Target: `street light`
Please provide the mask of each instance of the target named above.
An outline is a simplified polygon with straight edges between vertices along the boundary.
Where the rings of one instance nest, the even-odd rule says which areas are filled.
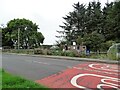
[[[20,28],[18,28],[18,49],[19,51],[19,47],[20,39],[19,38]]]
[[[18,29],[18,51],[20,47],[20,26]],[[23,28],[26,30],[27,30],[27,27]],[[21,25],[21,27],[22,27],[22,26]]]

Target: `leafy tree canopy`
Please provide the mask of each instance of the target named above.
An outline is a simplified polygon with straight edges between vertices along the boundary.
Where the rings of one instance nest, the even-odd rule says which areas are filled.
[[[89,4],[88,5],[80,4],[80,2],[73,4],[73,6],[74,10],[68,13],[68,15],[64,15],[66,16],[62,18],[64,19],[63,25],[60,25],[60,26],[64,31],[65,35],[64,39],[66,40],[68,45],[72,45],[72,42],[76,42],[79,46],[79,44],[83,44],[83,42],[90,47],[91,47],[92,50],[96,50],[103,46],[103,45],[99,43],[103,43],[107,43],[107,41],[111,41],[120,42],[120,1],[116,2],[106,3],[103,9],[101,6],[101,3],[98,1],[92,1],[94,2],[89,2]],[[106,45],[108,44],[104,44]]]
[[[28,20],[23,18],[24,19],[15,19],[11,20],[7,23],[7,27],[2,30],[3,35],[2,40],[3,38],[3,46],[17,47],[19,42],[19,46],[22,48],[30,48],[39,47],[41,42],[42,44],[44,40],[44,35],[43,37],[42,33],[37,31],[39,29],[37,24],[32,22],[33,21]]]

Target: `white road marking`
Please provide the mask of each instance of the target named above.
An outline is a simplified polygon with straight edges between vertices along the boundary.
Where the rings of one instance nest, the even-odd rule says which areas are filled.
[[[84,70],[93,71],[102,73],[100,72],[102,71],[97,70],[93,70],[95,69],[91,70],[86,68],[85,67]],[[118,73],[114,72],[116,73],[110,72],[103,71],[105,72],[103,73],[110,74],[118,75]],[[83,69],[84,68],[75,67],[73,67],[74,69],[83,70]]]
[[[78,88],[85,89],[85,90],[93,90],[86,87],[85,86],[82,86],[77,84],[77,79],[83,77],[83,76],[94,76],[94,77],[101,77],[101,78],[105,78],[113,81],[116,81],[119,80],[120,81],[120,79],[106,76],[98,75],[97,74],[79,74],[73,77],[73,78],[71,79],[71,83],[74,86]],[[112,85],[109,85],[110,87],[116,88],[117,85],[113,84]],[[98,84],[97,88],[101,88],[101,85]],[[108,86],[108,84],[111,84],[111,83],[103,84]],[[115,86],[112,86],[112,85],[115,85]],[[104,80],[103,80],[104,81]],[[104,83],[104,82],[103,82]],[[106,83],[106,82],[105,82]]]
[[[48,63],[36,61],[33,61],[33,62],[38,63],[49,65],[51,64]]]
[[[52,64],[44,62],[37,61],[25,60],[25,61],[33,63],[33,62],[36,63],[47,65],[58,65],[56,64]],[[64,66],[68,68],[74,68],[71,66]],[[61,66],[62,66],[62,65],[61,64]]]
[[[89,68],[90,67],[94,69],[103,70],[116,72],[120,72],[118,69],[118,68],[112,66],[112,65],[100,64],[89,64]],[[98,68],[94,66],[97,65],[106,65],[104,67]],[[109,66],[114,67],[112,69],[108,69],[108,67],[111,67]]]
[[[34,61],[26,60],[25,61],[33,63],[34,62],[35,63],[39,63],[49,65],[51,64],[43,62],[38,61]]]
[[[98,84],[97,87],[98,88],[101,90],[106,90],[101,88],[104,86],[111,87],[111,88],[115,88],[116,90],[120,90],[118,87],[105,84]]]
[[[115,82],[120,83],[120,80],[109,79],[101,79],[101,82],[112,85],[116,86],[120,86],[120,85],[111,83],[109,82],[108,81],[112,81]],[[105,80],[109,80],[107,81]]]

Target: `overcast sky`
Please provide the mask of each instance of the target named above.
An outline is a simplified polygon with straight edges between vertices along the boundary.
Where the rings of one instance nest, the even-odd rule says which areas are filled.
[[[55,44],[55,40],[59,40],[54,36],[57,35],[59,34],[55,31],[57,30],[63,30],[58,26],[61,25],[64,20],[61,18],[64,17],[69,12],[73,10],[72,4],[73,6],[73,4],[78,2],[86,4],[90,1],[94,1],[92,0],[0,0],[0,24],[4,24],[4,25],[9,21],[15,18],[24,18],[28,19],[32,21],[38,25],[39,25],[40,30],[39,30],[45,37],[44,44]],[[99,0],[102,4],[102,6],[108,1],[106,0]],[[109,0],[109,2],[113,1],[114,0]]]

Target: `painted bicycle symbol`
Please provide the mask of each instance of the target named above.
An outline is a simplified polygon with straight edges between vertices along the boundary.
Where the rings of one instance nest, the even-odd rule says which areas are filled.
[[[118,66],[105,64],[89,64],[88,66],[91,68],[99,70],[103,70],[115,72],[120,72],[118,69]]]
[[[93,84],[96,84],[96,88],[101,89],[99,90],[104,90],[104,88],[113,88],[119,90],[120,90],[120,85],[117,83],[120,83],[120,79],[111,77],[105,76],[94,74],[79,74],[75,76],[71,79],[71,84],[76,87],[79,88],[87,90],[93,90],[88,87],[87,88],[87,84],[85,85],[79,85],[78,83],[78,79],[81,78],[83,79],[87,78],[91,78],[91,76],[93,80],[93,77],[96,81],[97,79],[97,82]],[[86,79],[86,82],[92,82],[90,81],[89,81]]]
[[[106,88],[112,88],[120,90],[120,85],[117,83],[120,83],[120,79],[119,79],[116,77],[110,77],[109,78],[109,73],[107,73],[108,75],[108,76],[101,75],[95,74],[91,73],[93,74],[87,73],[83,73],[85,74],[79,74],[75,76],[71,79],[71,84],[76,87],[79,88],[83,89],[92,90],[89,88],[97,88],[101,90],[104,90]],[[119,69],[118,71],[118,67],[117,65],[103,64],[99,64],[95,63],[93,64],[89,64],[88,67],[94,70],[97,70],[102,72],[111,72],[111,74],[119,75],[117,74],[120,73]]]

